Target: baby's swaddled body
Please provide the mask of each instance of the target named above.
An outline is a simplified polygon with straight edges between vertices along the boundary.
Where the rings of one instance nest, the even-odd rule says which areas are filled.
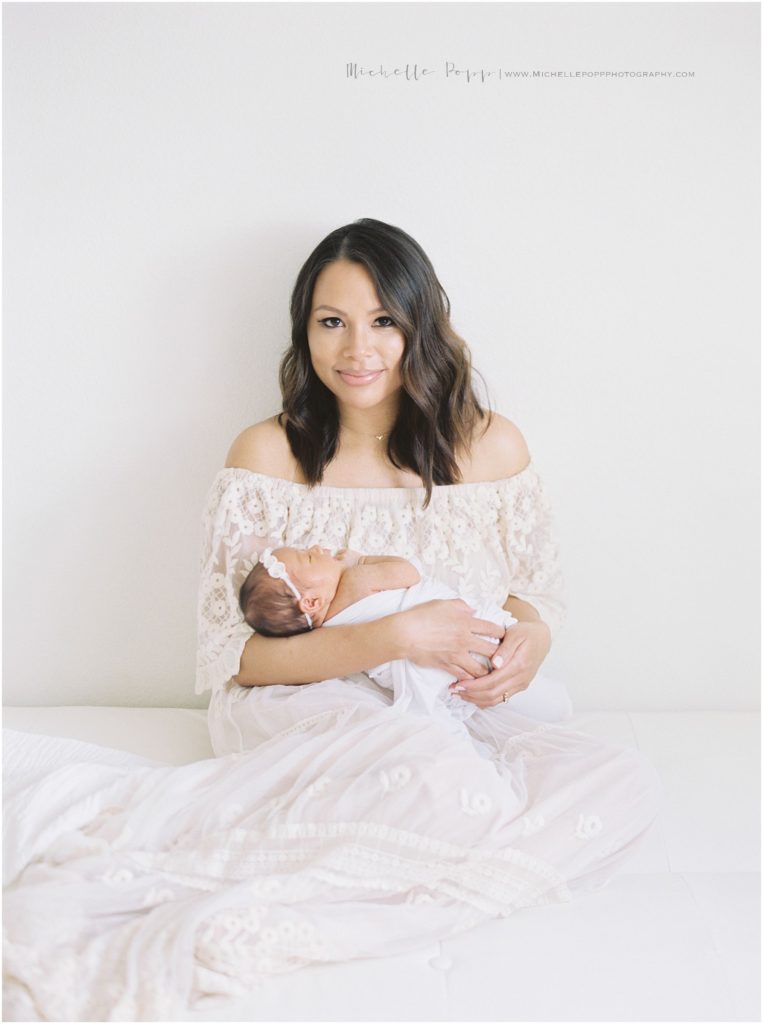
[[[448,689],[456,677],[445,670],[421,666],[408,659],[397,659],[368,669],[366,674],[379,685],[393,691],[393,703],[403,710],[409,710],[439,719],[451,733],[468,736],[464,721],[479,709]],[[379,591],[359,600],[323,623],[324,627],[352,624],[374,620],[432,600],[458,598],[459,594],[438,579],[425,575],[420,559],[413,557],[409,559],[422,576],[420,582],[407,588]],[[567,716],[572,711],[563,705],[569,702],[566,693],[556,693],[559,684],[536,677],[527,689],[509,698],[507,706],[523,714],[546,720]],[[491,600],[476,607],[474,617],[502,624],[507,628],[517,622],[511,614]],[[487,667],[491,667],[487,658],[475,652],[472,656]],[[501,638],[489,637],[495,642]]]

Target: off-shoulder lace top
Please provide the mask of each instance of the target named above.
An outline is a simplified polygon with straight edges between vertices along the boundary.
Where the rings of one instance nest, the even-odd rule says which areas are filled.
[[[225,468],[218,473],[210,489],[203,517],[203,538],[198,609],[197,693],[220,688],[239,672],[242,650],[253,631],[243,619],[237,595],[244,580],[265,547],[322,545],[329,548],[348,547],[370,554],[387,554],[420,558],[427,574],[445,581],[469,604],[490,598],[502,606],[510,594],[532,604],[555,636],[565,617],[564,587],[553,530],[552,511],[532,459],[520,473],[495,481],[434,486],[429,507],[423,509],[424,487],[395,487],[351,488],[300,484],[241,468]]]

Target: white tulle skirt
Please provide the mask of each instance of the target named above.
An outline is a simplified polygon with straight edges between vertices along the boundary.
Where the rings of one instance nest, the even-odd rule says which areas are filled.
[[[396,710],[390,694],[363,675],[304,686],[230,687],[213,695],[209,721],[216,751],[224,756],[176,768],[83,743],[5,731],[6,783],[5,922],[6,1020],[173,1020],[210,995],[248,992],[271,976],[310,964],[401,953],[526,907],[565,900],[607,883],[658,814],[662,790],[652,765],[637,751],[612,746],[558,723],[537,721],[505,706],[476,712],[467,720],[468,735],[457,736],[440,721]]]

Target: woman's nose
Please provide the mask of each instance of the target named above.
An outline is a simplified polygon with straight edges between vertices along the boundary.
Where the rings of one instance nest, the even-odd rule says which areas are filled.
[[[361,355],[370,351],[370,343],[366,335],[364,330],[355,328],[348,331],[346,336],[344,350],[345,355],[351,355],[356,354]]]

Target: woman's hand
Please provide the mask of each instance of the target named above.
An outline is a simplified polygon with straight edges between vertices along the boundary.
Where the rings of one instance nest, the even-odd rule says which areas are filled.
[[[475,618],[473,609],[461,599],[437,599],[394,614],[399,623],[400,657],[407,658],[421,666],[444,669],[460,680],[472,680],[485,675],[489,670],[472,656],[473,651],[490,659],[501,647],[486,637],[504,638],[505,626],[489,621]]]
[[[503,663],[478,679],[464,680],[451,684],[451,692],[458,686],[465,688],[459,694],[464,700],[481,708],[493,707],[503,702],[503,696],[507,691],[509,696],[526,689],[535,676],[551,647],[551,635],[549,627],[541,620],[533,621],[521,621],[507,628],[502,642],[492,657],[493,665],[499,657]]]

